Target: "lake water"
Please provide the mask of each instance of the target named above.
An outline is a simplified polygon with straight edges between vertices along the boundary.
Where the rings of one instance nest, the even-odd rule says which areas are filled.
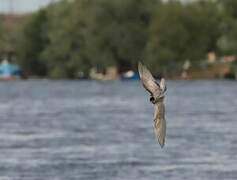
[[[165,148],[161,149],[153,133],[153,108],[146,93],[138,81],[131,81],[123,82],[119,81],[109,82],[81,81],[21,81],[17,82],[0,82],[0,180],[152,180],[156,179],[181,180],[237,180],[237,81],[168,81],[168,88],[166,100],[167,120],[167,135]]]

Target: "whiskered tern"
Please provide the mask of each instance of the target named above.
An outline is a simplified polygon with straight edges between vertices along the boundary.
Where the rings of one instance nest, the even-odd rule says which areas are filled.
[[[163,78],[162,77],[159,84],[152,75],[150,71],[141,63],[139,61],[138,65],[138,69],[141,81],[144,87],[150,94],[150,101],[153,105],[154,103],[154,130],[159,143],[161,147],[163,147],[165,143],[166,129],[165,110],[165,107],[164,102],[165,94],[164,94],[167,88],[166,89],[165,79]]]

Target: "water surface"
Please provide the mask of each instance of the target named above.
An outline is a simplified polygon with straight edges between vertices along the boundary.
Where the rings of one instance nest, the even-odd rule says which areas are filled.
[[[186,180],[224,180],[237,179],[237,100],[236,96],[237,90],[237,81],[169,81],[166,101],[167,119],[167,136],[165,148],[161,149],[153,133],[153,108],[145,91],[137,81],[122,81],[106,82],[84,81],[21,81],[17,82],[0,82],[0,180],[115,180],[152,180],[157,179]]]

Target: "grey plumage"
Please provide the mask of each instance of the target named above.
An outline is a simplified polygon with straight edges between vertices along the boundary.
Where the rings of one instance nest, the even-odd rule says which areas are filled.
[[[144,87],[150,94],[150,100],[154,105],[154,130],[159,143],[161,146],[162,147],[163,147],[165,143],[166,129],[165,110],[164,99],[164,94],[166,90],[165,79],[163,78],[162,77],[160,83],[157,83],[155,79],[147,68],[139,62],[138,67],[138,69],[141,81]]]

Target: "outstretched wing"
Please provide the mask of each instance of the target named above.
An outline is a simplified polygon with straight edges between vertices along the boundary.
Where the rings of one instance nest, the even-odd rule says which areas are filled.
[[[138,65],[138,69],[140,77],[140,78],[145,89],[152,95],[156,92],[161,90],[159,85],[154,78],[148,69],[143,65],[139,61]]]
[[[157,102],[154,107],[155,108],[154,115],[154,130],[159,143],[161,147],[163,147],[165,143],[166,129],[165,112],[165,107],[163,101],[159,101],[161,102]]]

